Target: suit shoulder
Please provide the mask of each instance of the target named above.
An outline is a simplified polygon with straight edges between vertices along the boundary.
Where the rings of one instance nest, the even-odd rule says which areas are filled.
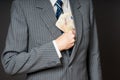
[[[80,2],[85,3],[89,3],[93,1],[94,0],[77,0]]]
[[[25,8],[25,10],[28,9],[29,9],[36,5],[36,2],[39,0],[15,0],[12,2],[13,8],[15,6],[20,8],[24,10]]]
[[[13,0],[14,5],[15,4],[18,4],[22,6],[28,5],[32,5],[38,0]]]

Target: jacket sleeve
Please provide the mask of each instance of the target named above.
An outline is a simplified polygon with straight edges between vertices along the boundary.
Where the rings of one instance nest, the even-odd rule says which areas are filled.
[[[97,33],[96,22],[94,16],[93,9],[92,0],[90,0],[90,40],[89,44],[88,57],[88,63],[89,77],[90,79],[88,80],[102,80],[101,68],[100,57],[99,49],[98,44],[98,38]]]
[[[20,0],[15,0],[12,5],[11,12],[11,19],[10,26],[8,31],[8,35],[7,35],[5,48],[1,57],[3,66],[5,70],[5,72],[12,75],[20,73],[29,73],[33,72],[50,68],[60,66],[61,64],[60,58],[58,56],[52,41],[45,44],[41,45],[37,47],[35,47],[28,51],[28,28],[24,14],[21,7],[18,1]]]

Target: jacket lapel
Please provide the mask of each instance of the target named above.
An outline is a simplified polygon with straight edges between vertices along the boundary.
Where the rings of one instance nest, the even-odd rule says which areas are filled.
[[[76,29],[76,40],[75,45],[73,49],[72,53],[70,57],[69,66],[71,64],[74,59],[77,52],[77,50],[80,44],[82,36],[82,33],[83,29],[82,31],[83,27],[82,29],[83,25],[83,17],[81,13],[81,9],[82,5],[81,7],[79,0],[70,0],[70,3],[73,17]]]
[[[48,29],[51,33],[53,37],[54,38],[58,37],[61,33],[61,32],[55,25],[55,24],[57,20],[52,6],[49,0],[37,0],[36,3],[36,8],[40,9],[40,15],[43,20],[47,26]]]

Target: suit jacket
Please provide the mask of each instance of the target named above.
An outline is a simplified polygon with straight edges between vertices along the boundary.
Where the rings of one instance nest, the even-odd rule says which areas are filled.
[[[4,67],[6,73],[13,75],[18,74],[25,73],[27,77],[25,78],[28,80],[101,80],[101,70],[99,54],[98,43],[97,33],[95,21],[93,13],[92,1],[90,0],[70,0],[70,3],[74,20],[76,29],[76,40],[71,56],[67,55],[67,51],[62,51],[62,57],[63,58],[59,59],[53,43],[51,42],[62,34],[60,30],[55,26],[55,24],[57,20],[54,13],[53,8],[49,0],[14,0],[12,5],[11,12],[11,20],[9,29],[6,41],[6,45],[3,53],[1,59],[2,57],[2,63]]]

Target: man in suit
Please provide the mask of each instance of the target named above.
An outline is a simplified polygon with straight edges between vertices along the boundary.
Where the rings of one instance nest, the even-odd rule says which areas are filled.
[[[90,0],[63,0],[62,11],[61,13],[71,12],[73,17],[75,27],[75,31],[73,30],[64,33],[59,29],[58,29],[56,25],[55,25],[59,17],[55,16],[55,15],[60,8],[56,7],[54,7],[54,3],[56,3],[56,1],[61,1],[59,0],[14,0],[12,5],[11,14],[11,20],[9,29],[6,41],[6,45],[3,53],[1,59],[2,59],[2,63],[6,73],[13,75],[18,74],[25,73],[27,77],[25,78],[28,80],[101,80],[101,70],[98,43],[96,25],[93,13],[92,1]]]

